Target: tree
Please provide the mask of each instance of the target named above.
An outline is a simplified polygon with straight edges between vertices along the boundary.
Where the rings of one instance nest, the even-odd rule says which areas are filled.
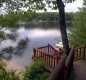
[[[63,0],[57,0],[55,1],[51,0],[53,1],[48,0],[50,1],[46,0],[19,0],[21,1],[15,0],[9,0],[11,1],[7,0],[4,0],[4,2],[8,3],[5,5],[9,5],[10,3],[10,7],[13,7],[14,3],[13,5],[14,1],[16,5],[15,4],[14,9],[13,8],[11,9],[12,11],[16,10],[17,11],[22,7],[20,6],[19,6],[21,2],[23,1],[23,2],[25,6],[23,7],[28,7],[28,11],[33,11],[45,9],[43,10],[46,10],[45,6],[46,7],[46,3],[48,3],[48,6],[47,7],[54,9],[57,9],[58,7],[59,11],[59,18],[60,28],[61,34],[63,45],[63,50],[65,54],[68,54],[69,52],[69,47],[67,35],[66,31],[65,18],[65,13],[64,9],[65,7],[63,2],[61,1]],[[72,2],[76,0],[74,0],[67,0],[65,1]],[[17,5],[19,7],[15,8]],[[9,6],[7,6],[8,8],[9,10]],[[0,0],[1,3],[2,0]],[[52,5],[53,3],[53,7]]]
[[[67,35],[65,21],[65,11],[64,10],[65,6],[62,1],[63,0],[57,0],[57,6],[59,10],[59,16],[60,30],[63,44],[63,50],[65,54],[68,54],[69,52],[69,47]],[[68,2],[72,2],[76,0],[68,0]]]
[[[69,31],[71,32],[69,35],[70,43],[75,45],[78,46],[84,44],[86,44],[86,0],[83,0],[83,7],[79,9],[81,10],[75,14],[73,24],[73,29]]]
[[[6,12],[9,13],[23,13],[26,7],[27,11],[34,11],[35,12],[37,10],[41,10],[45,9],[45,2],[44,4],[43,0],[0,0],[0,7],[2,7],[3,6]],[[5,6],[3,4],[4,2]],[[22,8],[23,8],[23,9],[22,10]]]

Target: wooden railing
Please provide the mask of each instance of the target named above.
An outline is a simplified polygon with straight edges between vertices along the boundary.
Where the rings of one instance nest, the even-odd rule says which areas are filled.
[[[42,50],[43,52],[46,52],[50,54],[55,53],[57,52],[58,53],[59,51],[56,50],[55,48],[52,47],[49,43],[47,46],[40,47],[36,49],[39,49]],[[62,52],[62,51],[61,51]],[[62,53],[61,54],[62,54]]]
[[[51,45],[48,44],[48,46],[41,47],[36,49],[33,49],[33,53],[34,51],[33,55],[33,59],[36,58],[41,58],[43,62],[44,61],[47,65],[48,67],[49,65],[49,67],[54,69],[51,73],[51,74],[48,79],[49,80],[69,80],[73,67],[73,62],[81,59],[85,59],[86,53],[86,46],[84,45],[81,46],[74,49],[74,46],[72,47],[69,53],[69,55],[63,54],[62,51],[58,51],[54,49]]]
[[[74,53],[74,46],[72,46],[72,47],[67,58],[65,62],[65,72],[64,76],[65,78],[63,79],[68,80],[69,80],[71,73],[73,69],[73,65]]]
[[[68,80],[71,74],[73,66],[73,57],[74,47],[73,45],[72,49],[71,49],[69,54],[67,58],[67,55],[65,53],[59,62],[56,67],[52,72],[48,79],[49,80]]]
[[[34,59],[35,58],[40,58],[51,68],[55,68],[57,63],[58,63],[61,58],[61,57],[63,53],[62,51],[58,51],[52,47],[52,46],[48,44],[47,46],[41,47],[34,49],[33,50],[33,54],[32,58]]]
[[[65,65],[65,61],[67,57],[67,55],[63,55],[61,59],[54,70],[52,71],[48,79],[49,80],[64,80],[64,73]]]
[[[86,46],[84,45],[81,46],[74,49],[74,61],[80,60],[81,59],[85,59],[85,50]]]
[[[54,54],[54,57],[53,55],[46,52],[41,51],[43,50],[37,49],[33,49],[33,53],[34,51],[32,59],[33,57],[33,59],[36,58],[41,58],[47,65],[48,66],[51,68],[55,68],[56,66],[56,65],[61,57],[59,54]]]

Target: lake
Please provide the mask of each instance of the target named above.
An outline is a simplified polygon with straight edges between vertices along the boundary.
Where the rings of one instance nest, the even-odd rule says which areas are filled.
[[[32,59],[31,60],[33,52],[33,48],[41,47],[46,45],[49,44],[53,46],[54,47],[56,47],[56,43],[57,41],[61,41],[61,37],[59,28],[53,27],[51,28],[47,27],[49,28],[40,27],[42,28],[37,27],[31,28],[32,27],[29,28],[22,26],[18,28],[17,27],[16,31],[18,34],[18,38],[24,38],[28,37],[29,39],[29,43],[28,41],[27,48],[23,51],[25,52],[21,55],[23,56],[13,56],[13,58],[16,62],[17,63],[22,67],[24,67],[29,64],[31,63]],[[7,39],[9,40],[4,40],[1,45],[0,48],[2,48],[10,46],[16,46],[18,41],[17,39],[15,42],[11,40]],[[5,32],[10,33],[10,30],[6,30]]]

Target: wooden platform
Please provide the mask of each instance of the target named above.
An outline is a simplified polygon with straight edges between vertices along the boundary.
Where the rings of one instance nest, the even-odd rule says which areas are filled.
[[[79,60],[74,62],[73,71],[71,77],[71,79],[69,80],[86,80],[86,61],[82,60]]]
[[[70,50],[68,55],[63,54],[63,53],[62,49],[61,52],[59,49],[55,49],[49,44],[46,46],[45,46],[33,49],[33,57],[32,57],[35,61],[35,58],[41,58],[43,62],[47,64],[46,65],[49,69],[51,73],[51,75],[50,75],[48,80],[86,80],[86,60],[85,62],[86,58],[85,60],[86,52],[86,46],[85,44],[81,46],[75,48],[73,45]]]

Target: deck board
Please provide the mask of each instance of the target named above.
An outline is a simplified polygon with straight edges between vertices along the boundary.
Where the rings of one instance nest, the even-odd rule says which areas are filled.
[[[86,80],[86,61],[82,60],[77,60],[79,61],[75,61],[73,64],[74,66],[73,67],[73,71],[71,77],[71,79],[69,80]]]

